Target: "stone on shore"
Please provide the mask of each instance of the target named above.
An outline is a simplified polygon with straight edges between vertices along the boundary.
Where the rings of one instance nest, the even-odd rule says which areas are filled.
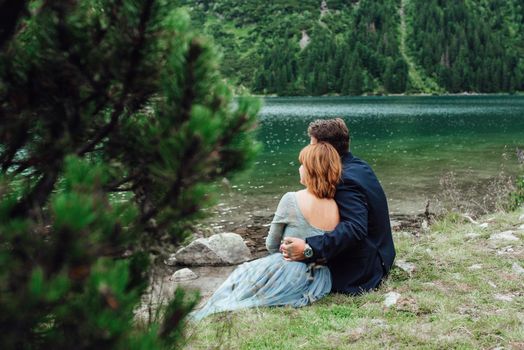
[[[188,268],[184,268],[182,269],[177,271],[171,276],[171,280],[175,282],[187,281],[190,280],[196,279],[199,277],[193,271]]]
[[[465,240],[466,239],[469,240],[473,240],[479,238],[481,235],[479,233],[473,232],[471,232],[464,235]]]
[[[390,226],[392,230],[399,230],[401,227],[402,223],[400,221],[394,220],[390,220]]]
[[[240,235],[228,232],[224,233],[216,234],[208,238],[200,238],[194,241],[187,246],[178,250],[175,254],[176,261],[178,265],[196,266],[219,265],[232,265],[241,263],[250,260],[252,257],[249,249]]]
[[[395,265],[401,269],[402,270],[406,272],[411,276],[416,269],[416,265],[412,263],[407,262],[403,260],[395,260]]]
[[[396,304],[401,295],[399,293],[395,292],[390,292],[385,295],[384,305],[389,308],[390,307]]]
[[[494,297],[495,299],[501,301],[509,302],[513,301],[514,297],[514,295],[510,294],[500,294],[498,293],[494,295]]]
[[[515,273],[520,275],[524,275],[524,268],[519,265],[518,263],[514,262],[512,266],[512,269]]]
[[[175,255],[176,254],[171,254],[169,257],[164,260],[164,263],[168,266],[175,266],[177,262]]]
[[[483,268],[482,264],[475,264],[470,266],[469,265],[468,270],[481,270]]]
[[[520,239],[514,235],[513,236],[513,231],[505,231],[503,232],[491,234],[489,240],[494,241],[517,241]]]

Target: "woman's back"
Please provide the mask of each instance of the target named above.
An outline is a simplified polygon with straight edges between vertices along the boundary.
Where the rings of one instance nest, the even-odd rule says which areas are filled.
[[[326,231],[330,231],[334,230],[339,221],[338,207],[334,199],[323,198],[323,199],[317,197],[307,190],[302,190],[295,193],[298,208],[304,218],[311,227]]]

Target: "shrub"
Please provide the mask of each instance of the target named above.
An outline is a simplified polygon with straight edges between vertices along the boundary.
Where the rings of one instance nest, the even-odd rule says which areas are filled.
[[[202,206],[211,203],[208,184],[245,166],[256,150],[252,133],[259,102],[243,98],[233,101],[231,92],[219,76],[214,49],[190,30],[188,16],[166,0],[104,0],[48,1],[0,1],[0,133],[0,320],[2,349],[75,349],[98,348],[144,349],[171,348],[177,345],[183,319],[194,303],[178,291],[161,320],[142,329],[133,328],[133,312],[148,281],[148,250],[165,240],[176,241],[185,233],[189,223],[198,217]],[[131,251],[131,257],[121,258],[125,250]]]

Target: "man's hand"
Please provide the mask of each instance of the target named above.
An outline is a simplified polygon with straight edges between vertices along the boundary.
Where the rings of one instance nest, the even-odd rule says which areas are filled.
[[[280,251],[283,255],[284,259],[288,261],[301,261],[305,259],[303,252],[304,252],[306,242],[302,239],[293,237],[286,237],[280,247]]]

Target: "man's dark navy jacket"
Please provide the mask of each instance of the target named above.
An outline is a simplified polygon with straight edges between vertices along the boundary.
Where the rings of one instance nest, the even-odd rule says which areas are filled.
[[[392,266],[395,255],[395,251],[391,231],[387,201],[384,191],[372,169],[367,163],[347,152],[342,158],[342,182],[338,185],[335,199],[339,207],[340,221],[335,230],[327,234],[306,238],[307,243],[313,248],[314,257],[305,261],[307,262],[320,260],[326,260],[332,276],[332,292],[356,294],[376,288]]]

